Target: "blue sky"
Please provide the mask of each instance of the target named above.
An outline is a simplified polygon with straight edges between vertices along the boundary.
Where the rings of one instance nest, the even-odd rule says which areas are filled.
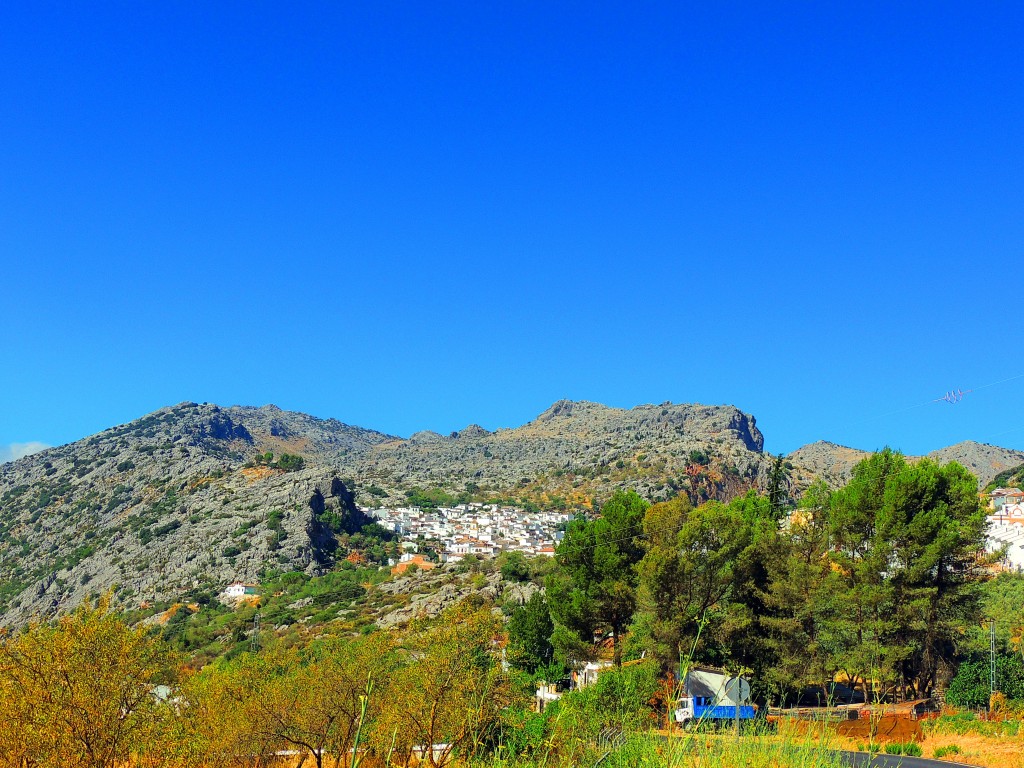
[[[394,433],[521,425],[559,398],[596,400],[616,407],[663,401],[734,404],[755,415],[773,453],[822,438],[867,449],[889,444],[915,454],[968,438],[1024,449],[1022,330],[1020,282],[1024,236],[1024,8],[1010,3],[809,4],[805,3],[636,3],[125,4],[8,4],[0,12],[0,459],[17,444],[68,442],[181,400],[276,405]],[[954,405],[928,402],[950,389],[988,385]]]

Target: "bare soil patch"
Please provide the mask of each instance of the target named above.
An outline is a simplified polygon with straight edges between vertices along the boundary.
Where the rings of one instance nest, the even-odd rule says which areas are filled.
[[[842,721],[834,726],[838,735],[879,743],[896,742],[901,743],[916,742],[920,743],[925,739],[919,722],[905,718],[885,716],[877,719],[862,719]]]

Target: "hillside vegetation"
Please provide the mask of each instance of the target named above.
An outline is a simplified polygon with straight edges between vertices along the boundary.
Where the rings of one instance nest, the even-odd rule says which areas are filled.
[[[772,466],[782,466],[775,492],[782,498],[797,498],[819,477],[836,487],[847,480],[854,463],[867,454],[824,443],[796,451],[782,465],[763,452],[763,438],[752,417],[731,406],[663,404],[620,409],[587,402],[559,401],[524,426],[491,432],[475,425],[445,436],[423,431],[407,439],[268,406],[223,408],[209,404],[182,403],[76,442],[0,466],[0,624],[22,624],[33,616],[49,616],[113,589],[115,606],[136,609],[143,603],[167,605],[218,591],[233,580],[254,581],[267,571],[326,574],[351,555],[359,562],[381,563],[396,555],[396,542],[361,513],[359,507],[480,501],[589,513],[621,488],[631,489],[652,502],[685,496],[692,502],[727,501],[769,486]],[[940,452],[943,461],[956,457],[987,472],[1024,463],[1024,454],[965,443]]]
[[[157,759],[162,766],[259,766],[284,749],[314,766],[333,765],[345,756],[391,765],[429,764],[570,766],[605,760],[624,765],[827,765],[835,760],[822,744],[755,738],[733,747],[685,738],[670,744],[650,740],[677,695],[671,675],[683,664],[710,664],[748,674],[760,703],[786,703],[809,686],[823,689],[839,676],[870,700],[916,698],[948,684],[948,698],[972,706],[988,647],[980,617],[997,616],[1005,712],[1024,706],[1020,656],[1022,578],[1009,573],[991,581],[984,554],[984,517],[973,476],[957,464],[914,461],[885,450],[856,465],[851,482],[835,492],[818,482],[794,510],[776,490],[781,474],[773,472],[769,490],[693,506],[686,495],[652,504],[631,490],[618,490],[593,514],[572,520],[555,557],[530,560],[514,553],[396,577],[379,568],[339,562],[329,574],[264,573],[266,593],[257,606],[219,607],[202,598],[154,613],[117,613],[104,598],[50,623],[35,623],[0,640],[0,766],[79,764],[106,768]],[[529,708],[535,683],[558,679],[590,658],[616,662],[595,684],[566,694],[539,714]]]

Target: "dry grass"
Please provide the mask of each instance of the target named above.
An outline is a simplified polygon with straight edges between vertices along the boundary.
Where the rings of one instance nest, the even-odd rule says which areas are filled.
[[[937,759],[987,768],[1024,768],[1024,728],[1019,735],[970,733],[966,734],[946,733],[936,733],[931,729],[911,728],[918,733],[913,739],[919,743],[926,758],[934,758],[937,750],[954,746],[959,748],[959,753],[943,755]],[[826,724],[784,718],[777,723],[778,729],[774,738],[781,742],[812,744],[820,744],[828,749],[846,751],[864,751],[868,745],[868,739],[857,733],[842,735],[836,733],[836,724]],[[910,738],[887,739],[875,737],[874,744],[884,744],[887,740],[910,741]],[[893,733],[889,735],[903,735],[905,728]],[[907,721],[907,725],[918,726],[917,722]],[[771,740],[772,736],[765,736],[761,739]]]
[[[251,484],[271,476],[281,474],[281,472],[272,468],[264,466],[257,466],[253,467],[243,468],[240,472],[248,481]]]

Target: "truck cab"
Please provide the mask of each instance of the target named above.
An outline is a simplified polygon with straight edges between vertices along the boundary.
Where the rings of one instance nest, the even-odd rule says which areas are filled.
[[[684,696],[678,700],[676,709],[674,711],[674,721],[681,727],[686,727],[695,718],[694,709],[694,696]]]

